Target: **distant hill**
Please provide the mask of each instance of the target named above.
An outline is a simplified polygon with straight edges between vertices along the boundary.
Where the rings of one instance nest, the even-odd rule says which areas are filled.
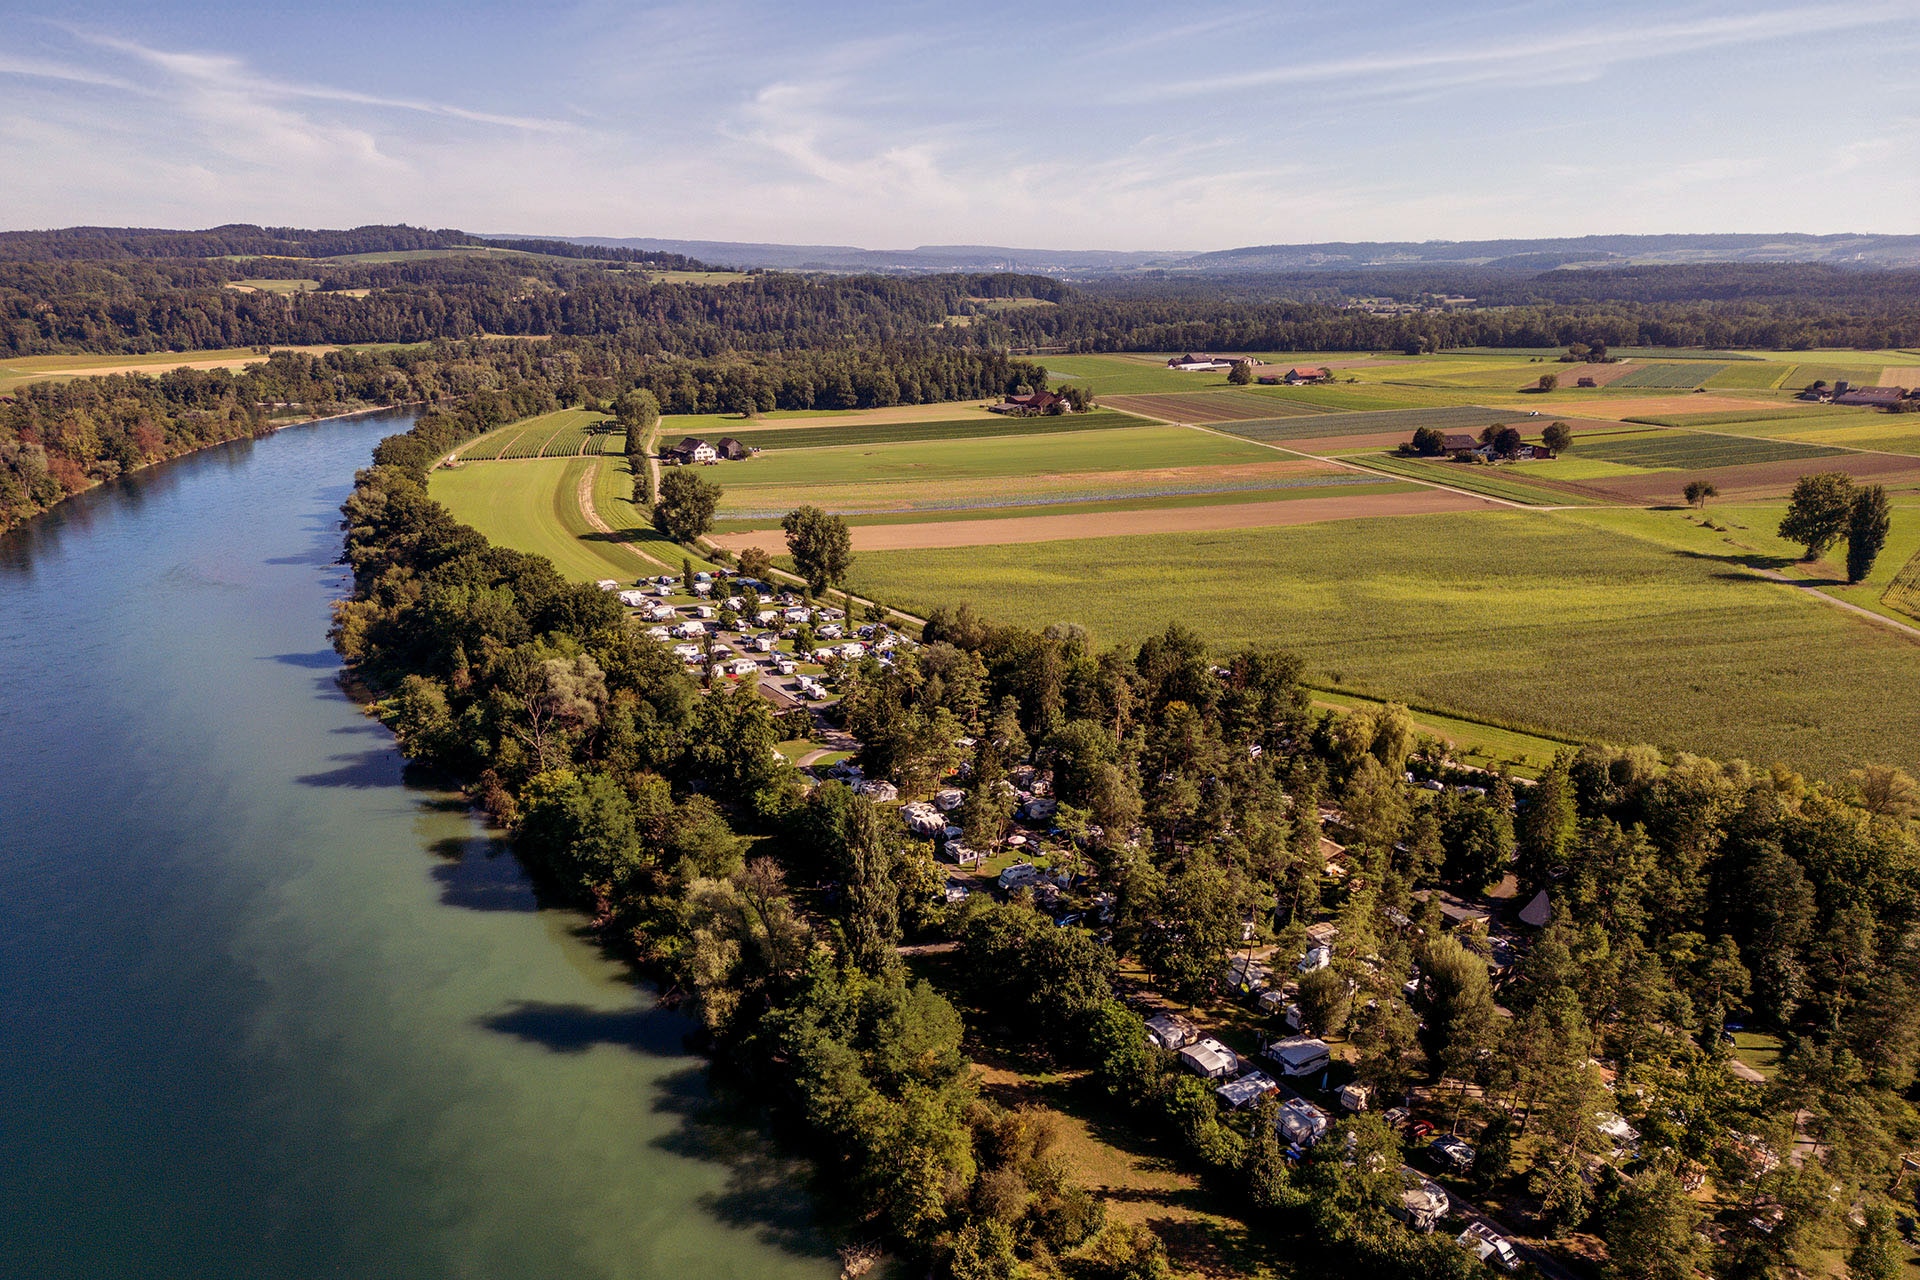
[[[1251,274],[1445,267],[1466,267],[1536,272],[1558,268],[1711,263],[1811,263],[1872,269],[1920,266],[1920,236],[1771,234],[1659,235],[1464,241],[1313,243],[1256,246],[1211,252],[1027,249],[998,246],[924,246],[908,249],[874,250],[854,247],[630,238],[563,237],[577,244],[682,255],[718,265],[840,272],[1014,271],[1083,278],[1161,271],[1179,274]]]

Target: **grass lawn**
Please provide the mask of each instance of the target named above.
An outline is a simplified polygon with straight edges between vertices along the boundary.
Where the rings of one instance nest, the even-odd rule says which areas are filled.
[[[1019,436],[999,439],[932,441],[868,446],[855,445],[769,452],[742,463],[730,464],[717,477],[729,491],[759,490],[754,506],[792,506],[808,500],[804,492],[811,486],[872,482],[896,485],[932,481],[1203,465],[1219,463],[1272,461],[1273,453],[1257,446],[1185,428],[1144,426],[1124,429],[1077,432],[1061,436]]]
[[[1315,678],[1359,694],[1397,699],[1544,736],[1637,742],[1787,764],[1820,776],[1879,761],[1913,768],[1920,759],[1920,727],[1907,710],[1920,696],[1920,645],[1744,571],[1748,552],[1690,533],[1702,546],[1666,544],[1606,521],[1661,513],[1582,511],[1442,515],[1345,521],[1329,525],[863,554],[854,561],[853,589],[918,612],[967,600],[991,618],[1035,627],[1058,621],[1084,623],[1101,642],[1137,642],[1177,619],[1224,647],[1251,644],[1290,648],[1305,657]],[[1895,549],[1883,571],[1899,568]]]
[[[578,485],[589,467],[600,466],[594,489],[607,500],[596,502],[605,520],[617,531],[625,532],[678,575],[683,550],[649,528],[621,495],[625,484],[624,467],[624,458],[552,458],[502,465],[478,463],[431,472],[428,491],[457,517],[500,545],[549,557],[564,576],[583,582],[612,577],[626,583],[664,571],[588,524],[577,503]],[[692,558],[696,568],[712,568],[697,556]]]
[[[1767,1034],[1747,1031],[1733,1032],[1732,1055],[1768,1079],[1772,1079],[1777,1070],[1783,1046],[1779,1037]]]
[[[764,450],[783,450],[845,445],[906,443],[948,439],[1034,437],[1093,430],[1105,430],[1151,425],[1146,420],[1122,413],[1098,410],[1081,414],[1024,418],[982,414],[956,419],[915,422],[831,422],[816,426],[785,426],[769,429],[736,429],[726,432],[746,445]]]

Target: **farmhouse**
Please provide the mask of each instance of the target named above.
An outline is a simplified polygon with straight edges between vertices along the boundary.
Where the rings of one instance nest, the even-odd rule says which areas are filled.
[[[720,439],[715,447],[718,458],[729,460],[742,460],[750,457],[753,451],[747,446],[736,438],[728,436]]]
[[[1292,367],[1288,370],[1281,380],[1287,385],[1303,385],[1323,382],[1331,380],[1331,371],[1325,368]]]
[[[716,462],[718,455],[714,447],[706,441],[693,437],[686,437],[676,445],[668,447],[662,451],[662,459],[674,465],[706,464]]]
[[[1018,416],[1030,416],[1038,414],[1071,412],[1071,406],[1065,398],[1045,389],[1041,389],[1028,394],[1007,396],[1002,402],[989,406],[990,411]]]
[[[1474,436],[1466,434],[1448,434],[1444,437],[1443,446],[1444,452],[1455,457],[1474,452],[1479,447],[1479,442]]]
[[[1866,406],[1880,408],[1891,408],[1907,395],[1907,388],[1874,386],[1853,388],[1836,395],[1832,402],[1839,405]]]
[[[1224,357],[1202,353],[1189,353],[1169,359],[1167,368],[1178,371],[1215,371],[1229,369],[1234,362]]]

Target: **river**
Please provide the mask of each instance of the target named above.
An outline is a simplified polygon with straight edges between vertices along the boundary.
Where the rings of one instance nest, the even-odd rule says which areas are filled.
[[[344,592],[336,511],[373,444],[408,420],[390,415],[316,424],[196,455],[79,497],[0,540],[0,1276],[12,1278],[439,1277],[509,1278],[828,1277],[838,1270],[812,1227],[794,1172],[712,1113],[682,1019],[663,1010],[577,934],[578,916],[537,907],[512,858],[452,796],[407,785],[389,735],[342,696],[325,636],[329,601]]]

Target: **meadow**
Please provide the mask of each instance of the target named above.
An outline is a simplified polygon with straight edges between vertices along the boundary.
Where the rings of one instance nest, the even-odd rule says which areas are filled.
[[[1216,645],[1270,644],[1300,652],[1320,679],[1355,693],[1399,698],[1525,731],[1754,757],[1825,775],[1874,761],[1911,765],[1920,754],[1920,726],[1907,710],[1920,695],[1920,646],[1744,571],[1744,555],[1672,547],[1605,523],[1611,512],[1497,513],[1351,521],[1330,525],[860,555],[853,570],[854,590],[916,611],[968,601],[995,619],[1032,626],[1078,621],[1102,641],[1137,642],[1175,620],[1199,629]]]
[[[1476,433],[1484,427],[1517,421],[1515,413],[1473,405],[1367,412],[1215,423],[1212,429],[1261,441],[1281,442],[1290,439],[1308,439],[1404,432],[1408,440],[1418,428],[1427,427],[1447,432]]]
[[[1782,440],[1766,440],[1704,432],[1658,430],[1647,432],[1609,434],[1580,438],[1569,452],[1583,459],[1592,459],[1644,470],[1704,469],[1738,465],[1827,457],[1843,452],[1833,448]]]
[[[1406,456],[1395,453],[1346,454],[1348,458],[1371,468],[1412,480],[1436,483],[1509,502],[1540,506],[1581,505],[1604,500],[1602,495],[1526,482],[1531,477],[1548,480],[1573,480],[1573,476],[1552,472],[1558,461],[1537,464],[1538,472],[1518,470],[1523,464],[1488,466]]]
[[[1700,361],[1651,363],[1633,368],[1610,384],[1613,388],[1636,389],[1663,389],[1690,390],[1703,385],[1727,366]]]

